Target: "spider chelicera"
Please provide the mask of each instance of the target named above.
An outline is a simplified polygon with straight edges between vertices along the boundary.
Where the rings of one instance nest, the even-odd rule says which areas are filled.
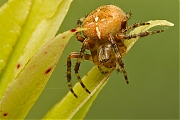
[[[72,93],[76,98],[77,96],[73,90],[71,83],[71,58],[77,58],[77,61],[74,70],[78,80],[86,92],[90,93],[90,92],[85,86],[81,80],[81,78],[78,72],[79,70],[80,64],[82,60],[88,60],[93,61],[95,65],[97,65],[102,74],[105,73],[102,69],[102,67],[111,68],[115,68],[118,72],[122,71],[122,72],[127,84],[129,83],[126,71],[125,72],[124,64],[122,60],[122,58],[124,55],[126,51],[126,47],[123,42],[124,40],[128,40],[132,38],[143,37],[154,34],[158,33],[163,32],[163,30],[149,31],[142,32],[138,34],[127,35],[126,32],[140,26],[147,25],[150,23],[136,23],[128,27],[127,22],[131,16],[130,12],[125,14],[119,7],[112,5],[105,5],[98,8],[92,12],[87,16],[78,20],[77,22],[77,26],[79,27],[88,28],[88,29],[82,32],[84,36],[82,36],[80,31],[76,33],[76,37],[78,41],[82,42],[82,46],[80,52],[72,52],[69,56],[67,60],[67,79],[69,88]],[[85,50],[89,50],[91,54],[84,54]]]

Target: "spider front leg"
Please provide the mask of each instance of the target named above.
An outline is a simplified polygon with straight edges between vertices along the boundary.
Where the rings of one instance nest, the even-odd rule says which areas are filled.
[[[88,47],[89,41],[89,39],[85,39],[83,42],[80,53],[79,52],[77,56],[77,54],[75,55],[74,54],[72,55],[69,56],[67,62],[67,75],[68,85],[70,89],[70,90],[74,95],[76,98],[77,96],[74,92],[72,88],[71,81],[71,77],[70,73],[71,67],[71,58],[77,58],[77,61],[74,69],[75,73],[76,76],[81,85],[86,92],[90,93],[90,92],[85,86],[82,81],[80,76],[78,72],[79,70],[80,64],[83,59],[89,60],[93,60],[92,59],[91,55],[85,54],[84,55],[85,49],[89,48]],[[74,55],[74,57],[72,57],[73,55]]]
[[[146,22],[142,23],[136,23],[128,27],[125,26],[127,26],[127,22],[130,18],[131,17],[131,13],[129,12],[125,14],[127,15],[125,16],[123,22],[122,23],[122,27],[121,25],[122,30],[121,33],[125,33],[130,30],[131,30],[140,26],[148,25],[151,24]]]
[[[67,61],[67,78],[68,86],[72,94],[77,98],[77,96],[74,91],[71,83],[71,58],[77,58],[77,60],[80,56],[80,53],[76,52],[73,52],[68,56]],[[76,77],[77,76],[79,76],[78,79],[81,85],[85,90],[86,91],[89,93],[91,93],[89,91],[85,86],[81,80],[81,79],[78,73],[79,67],[78,69],[76,65],[75,68],[77,71]],[[91,60],[92,62],[92,56],[88,54],[84,54],[82,58],[83,59],[87,60]]]
[[[125,71],[124,64],[122,60],[122,57],[119,51],[119,49],[117,45],[114,40],[114,38],[110,33],[109,40],[110,41],[114,52],[117,59],[116,66],[117,71],[119,72],[120,70],[119,71],[119,66],[120,66],[123,73],[123,75],[125,79],[127,84],[129,84],[128,77],[127,76],[127,72]]]
[[[157,30],[153,31],[148,31],[142,32],[138,34],[134,34],[130,35],[123,34],[121,33],[116,35],[117,40],[128,40],[132,38],[144,37],[150,35],[151,35],[159,33],[164,32],[164,30]]]
[[[86,92],[90,93],[90,92],[85,86],[81,80],[80,76],[78,72],[79,70],[80,64],[83,58],[84,55],[85,57],[84,51],[85,53],[85,49],[87,49],[89,39],[85,39],[83,42],[80,53],[75,66],[74,70],[77,78],[83,88]]]
[[[67,78],[68,86],[72,94],[77,98],[77,96],[74,91],[71,83],[71,58],[77,58],[78,57],[77,54],[78,53],[74,53],[74,52],[70,54],[67,59]]]
[[[145,23],[136,23],[130,26],[125,28],[125,29],[122,30],[122,33],[124,33],[128,31],[136,28],[141,26],[148,25],[151,23],[143,22]]]

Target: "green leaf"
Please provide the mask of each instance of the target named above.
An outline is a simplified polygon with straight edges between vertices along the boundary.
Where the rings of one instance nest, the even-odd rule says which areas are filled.
[[[39,50],[37,54],[36,54],[32,57],[24,68],[19,74],[15,80],[9,85],[1,101],[0,106],[0,111],[2,111],[2,114],[0,114],[0,118],[6,118],[11,119],[24,118],[39,96],[44,88],[58,61],[66,45],[71,37],[72,35],[73,37],[74,32],[70,31],[68,31],[61,34],[60,34],[52,40],[50,41],[46,44]],[[81,29],[76,29],[79,30],[83,30]],[[2,115],[6,114],[6,116]]]
[[[63,99],[63,100],[58,103],[47,113],[43,119],[70,119],[74,118],[77,119],[83,119],[83,118],[95,99],[100,90],[99,88],[103,88],[101,86],[105,83],[113,70],[109,70],[109,71],[110,72],[105,75],[101,74],[97,67],[98,66],[94,66],[82,79],[83,82],[86,86],[91,92],[91,94],[86,93],[79,83],[76,83],[74,87],[73,88],[75,92],[78,96],[78,98],[75,98],[71,92],[68,93]],[[141,32],[146,31],[151,28],[155,26],[173,26],[174,24],[169,22],[165,20],[157,20],[153,21],[147,21],[151,24],[139,27],[130,32],[130,34],[137,34]],[[127,41],[125,41],[125,44],[127,48],[127,50],[125,53],[125,55],[139,38],[135,38],[137,39],[131,39]],[[87,102],[88,100],[88,103],[84,106],[83,110],[80,110],[83,105]],[[93,95],[93,99],[89,99],[92,97]],[[81,113],[77,113],[79,110],[81,111],[79,112]],[[76,113],[79,115],[75,115]],[[95,93],[95,97],[94,95]]]
[[[27,63],[29,60],[38,50],[41,47],[51,39],[54,37],[68,10],[70,4],[73,0],[52,0],[54,1],[46,0],[23,0],[20,2],[16,0],[11,0],[1,7],[0,12],[0,16],[4,19],[0,19],[0,23],[3,23],[3,27],[1,24],[0,29],[4,31],[0,33],[0,38],[1,42],[0,47],[3,52],[0,56],[0,61],[3,61],[0,69],[3,70],[0,76],[0,100],[4,92],[10,82],[12,82]]]
[[[0,30],[1,28],[0,35],[0,50],[4,52],[2,53],[1,51],[0,58],[0,74],[6,65],[14,46],[18,40],[18,38],[22,30],[22,28],[25,23],[25,21],[28,15],[29,11],[29,10],[32,4],[30,1],[31,0],[23,0],[20,2],[16,2],[15,0],[11,0],[2,6],[0,10],[0,18],[3,18],[1,19],[0,20]]]
[[[89,71],[87,75],[82,78],[82,80],[87,87],[91,92],[91,94],[89,94],[85,91],[84,90],[78,82],[73,88],[78,96],[78,98],[76,98],[70,91],[65,97],[62,101],[58,103],[48,112],[44,118],[45,119],[71,119],[74,115],[87,101],[96,91],[106,80],[109,76],[111,72],[105,75],[102,75],[98,69],[96,65],[95,67],[93,67],[91,71]]]
[[[54,37],[68,10],[72,0],[55,0],[51,1],[47,0],[23,0],[20,2],[16,0],[9,0],[0,10],[0,16],[5,19],[0,19],[0,23],[4,21],[3,26],[0,25],[1,29],[6,29],[0,33],[1,42],[0,47],[10,45],[10,48],[1,48],[4,50],[9,51],[5,57],[3,52],[0,56],[0,61],[5,62],[1,66],[1,70],[3,70],[0,77],[0,119],[17,119],[23,119],[26,115],[37,99],[41,93],[57,63],[68,41],[75,31],[68,31],[64,33],[59,35],[55,39]]]
[[[102,83],[102,87],[99,88],[95,93],[95,94],[90,97],[88,101],[87,99],[87,101],[82,107],[82,109],[81,107],[73,117],[72,119],[79,119],[79,118],[83,119],[89,110],[94,101],[101,90],[105,85],[106,85],[107,81],[106,79],[102,79],[104,80],[100,83]]]

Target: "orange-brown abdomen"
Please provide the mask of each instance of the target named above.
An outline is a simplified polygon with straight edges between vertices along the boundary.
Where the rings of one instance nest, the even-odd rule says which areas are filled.
[[[89,29],[85,31],[83,31],[84,36],[96,40],[102,40],[98,42],[103,42],[103,41],[108,39],[110,32],[113,36],[114,35],[121,30],[121,26],[125,16],[127,15],[121,10],[121,9],[116,6],[112,5],[105,5],[98,8],[89,14],[85,19],[83,23],[82,27],[87,28]]]

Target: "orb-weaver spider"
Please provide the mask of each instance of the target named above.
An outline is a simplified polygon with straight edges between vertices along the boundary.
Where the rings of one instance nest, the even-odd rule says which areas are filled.
[[[122,60],[123,55],[124,57],[124,52],[126,51],[126,47],[123,42],[124,40],[128,40],[132,38],[143,37],[154,34],[158,33],[163,32],[163,30],[149,31],[151,32],[146,31],[138,34],[127,35],[126,32],[140,26],[147,25],[150,23],[136,23],[128,27],[127,25],[127,21],[128,21],[131,15],[130,13],[125,14],[121,9],[116,6],[112,5],[105,5],[98,8],[92,12],[87,16],[78,20],[77,25],[79,27],[88,28],[88,29],[82,32],[84,36],[81,36],[81,31],[76,33],[76,37],[78,41],[82,42],[82,46],[80,52],[72,52],[69,56],[67,60],[67,77],[68,85],[71,91],[76,98],[77,96],[73,90],[71,83],[71,58],[77,58],[77,61],[74,69],[77,77],[81,85],[84,89],[86,92],[91,93],[90,92],[85,86],[81,80],[81,78],[78,72],[79,70],[80,64],[83,59],[93,61],[95,65],[97,65],[102,74],[103,73],[105,72],[100,68],[103,66],[107,68],[115,68],[118,72],[122,71],[122,72],[127,84],[129,83],[126,71],[125,72],[124,64]],[[85,50],[90,50],[91,54],[84,54]]]

